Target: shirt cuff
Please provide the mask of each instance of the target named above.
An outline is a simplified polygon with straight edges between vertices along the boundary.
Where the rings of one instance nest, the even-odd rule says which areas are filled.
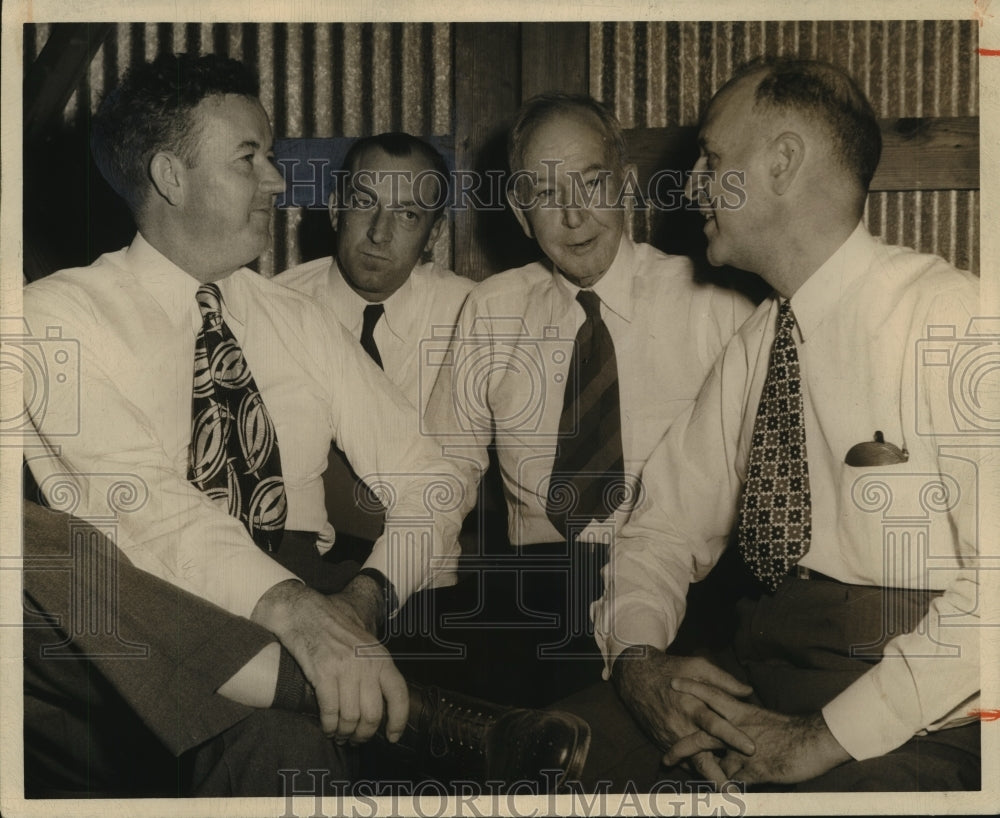
[[[883,755],[905,743],[915,734],[915,728],[901,720],[885,702],[873,676],[870,672],[857,680],[822,709],[822,714],[830,731],[846,752],[859,761]]]
[[[610,678],[611,668],[618,655],[629,646],[638,645],[649,645],[663,651],[669,646],[670,638],[664,627],[663,618],[646,609],[629,613],[621,608],[610,612],[610,621],[603,622],[597,630],[596,637],[600,649],[604,657],[605,665],[602,675],[606,681]]]

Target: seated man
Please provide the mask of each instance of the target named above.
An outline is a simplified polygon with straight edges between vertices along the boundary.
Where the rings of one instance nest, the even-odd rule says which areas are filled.
[[[615,755],[591,759],[594,779],[626,775],[642,785],[679,773],[659,769],[689,757],[699,777],[818,791],[976,789],[980,780],[980,731],[975,716],[979,687],[976,471],[971,448],[948,450],[946,435],[955,431],[949,369],[921,355],[921,340],[944,328],[965,334],[979,306],[977,280],[939,258],[880,243],[860,223],[870,182],[880,158],[881,135],[872,108],[852,78],[830,64],[776,58],[750,64],[714,96],[700,127],[701,154],[688,194],[704,211],[709,261],[759,273],[775,290],[726,347],[694,405],[670,428],[644,469],[645,498],[622,530],[595,617],[597,636],[622,702],[649,737],[644,740],[604,685],[571,705],[608,719],[609,741],[595,724],[595,746]],[[740,558],[757,582],[757,592],[741,601],[732,651],[708,659],[666,653],[682,621],[686,590],[716,563],[735,527]],[[727,206],[718,181],[731,172],[745,179],[741,207]]]
[[[564,714],[501,708],[439,689],[409,686],[407,726],[396,746],[380,741],[362,764],[352,749],[329,740],[318,727],[318,700],[296,663],[270,632],[132,566],[127,557],[103,534],[85,521],[24,501],[25,796],[29,798],[312,794],[350,794],[357,773],[370,780],[389,769],[418,776],[496,784],[532,781],[544,792],[578,776],[587,751],[589,730],[583,720]]]
[[[430,505],[424,497],[449,474],[447,461],[415,431],[415,411],[323,307],[244,268],[267,246],[274,197],[285,186],[271,159],[271,126],[258,98],[258,81],[241,63],[216,56],[165,55],[133,69],[102,102],[93,123],[94,156],[104,176],[129,205],[139,230],[130,247],[101,256],[91,267],[61,271],[24,289],[25,320],[46,337],[61,336],[80,356],[62,374],[79,375],[41,404],[33,403],[25,456],[43,495],[53,507],[114,527],[116,543],[136,567],[273,633],[315,690],[322,731],[340,742],[366,742],[384,720],[388,741],[399,740],[410,702],[405,681],[374,634],[408,597],[454,563],[460,518],[455,508]],[[363,567],[322,563],[318,553],[330,546],[321,479],[331,442],[336,442],[365,473],[380,473],[395,491],[383,533]],[[145,684],[132,706],[140,718],[157,703],[155,685]],[[205,707],[183,714],[189,730],[205,734]],[[161,638],[204,641],[201,631],[165,629]]]
[[[507,145],[513,178],[507,197],[525,234],[536,239],[548,259],[492,276],[469,293],[450,353],[445,358],[425,415],[426,430],[437,435],[467,480],[474,483],[488,466],[487,445],[495,441],[509,515],[505,558],[485,567],[486,620],[501,626],[491,635],[535,670],[519,674],[518,695],[539,704],[600,673],[590,634],[589,605],[600,592],[600,571],[619,526],[633,504],[640,471],[670,422],[692,403],[719,351],[752,310],[749,301],[734,292],[696,283],[689,258],[665,255],[624,235],[626,203],[635,168],[626,164],[624,136],[615,117],[591,97],[549,94],[530,99],[517,114]],[[457,626],[446,635],[492,653],[499,646]],[[463,599],[451,603],[456,612],[482,601]],[[489,695],[512,695],[509,690],[489,689]]]
[[[435,370],[420,370],[420,356],[424,342],[447,342],[454,329],[458,313],[473,282],[420,258],[431,253],[445,223],[445,207],[448,200],[448,168],[436,148],[407,133],[385,133],[356,140],[346,155],[339,190],[335,189],[329,200],[330,221],[335,231],[335,255],[306,262],[286,271],[273,279],[327,306],[412,404],[423,410],[433,386],[420,380]],[[334,446],[324,478],[328,512],[336,529],[341,550],[348,541],[358,547],[347,533],[374,541],[381,532],[385,510],[363,490],[341,451]]]

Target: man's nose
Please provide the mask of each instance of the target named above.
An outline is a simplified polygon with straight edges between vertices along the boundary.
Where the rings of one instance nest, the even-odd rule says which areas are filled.
[[[569,203],[562,206],[563,222],[566,227],[570,229],[575,229],[582,225],[585,217],[582,208],[577,203]]]
[[[381,244],[391,239],[392,235],[392,225],[393,213],[380,206],[376,206],[373,210],[370,224],[368,232],[368,236],[371,242],[375,244]]]
[[[700,157],[688,175],[684,190],[684,196],[693,203],[698,204],[699,194],[702,190],[705,182],[705,172],[707,165],[706,157]]]
[[[265,162],[265,169],[261,181],[261,188],[270,195],[283,193],[285,189],[285,182],[281,173],[272,161]]]

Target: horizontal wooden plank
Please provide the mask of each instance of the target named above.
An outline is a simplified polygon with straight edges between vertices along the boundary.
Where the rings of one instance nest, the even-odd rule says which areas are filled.
[[[880,120],[883,137],[882,158],[870,188],[871,192],[888,191],[939,190],[979,190],[979,117],[916,118]],[[636,164],[640,182],[644,185],[656,173],[664,169],[689,170],[697,157],[696,128],[692,127],[630,129],[625,132],[631,160]]]

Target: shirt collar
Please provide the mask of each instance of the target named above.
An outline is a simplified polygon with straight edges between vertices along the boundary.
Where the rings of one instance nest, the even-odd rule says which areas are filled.
[[[878,243],[860,222],[853,232],[845,241],[799,288],[790,299],[793,311],[802,340],[806,340],[836,308],[838,302],[860,277],[864,276],[871,265]]]
[[[141,233],[137,233],[127,252],[128,265],[143,288],[154,298],[171,320],[179,324],[191,321],[196,331],[200,328],[202,321],[196,298],[197,291],[201,283],[170,260],[148,242]],[[227,322],[234,321],[239,324],[244,325],[245,307],[238,294],[224,284],[230,276],[215,281],[222,293]]]
[[[354,330],[361,326],[364,309],[370,304],[380,302],[369,302],[357,293],[347,282],[335,257],[331,260],[330,281],[335,312],[343,325]],[[418,317],[409,302],[414,289],[413,279],[421,270],[422,265],[418,265],[400,288],[382,303],[384,308],[383,320],[388,329],[400,340],[405,340]]]
[[[623,233],[614,261],[605,273],[591,289],[595,292],[605,306],[627,322],[631,322],[634,309],[632,294],[636,262],[636,249],[634,243]],[[557,283],[574,299],[581,288],[557,271],[555,275]]]
[[[146,290],[164,311],[170,320],[178,325],[193,322],[196,328],[201,323],[196,301],[196,294],[200,283],[167,258],[147,241],[141,233],[137,233],[126,254],[127,264],[141,287]]]

